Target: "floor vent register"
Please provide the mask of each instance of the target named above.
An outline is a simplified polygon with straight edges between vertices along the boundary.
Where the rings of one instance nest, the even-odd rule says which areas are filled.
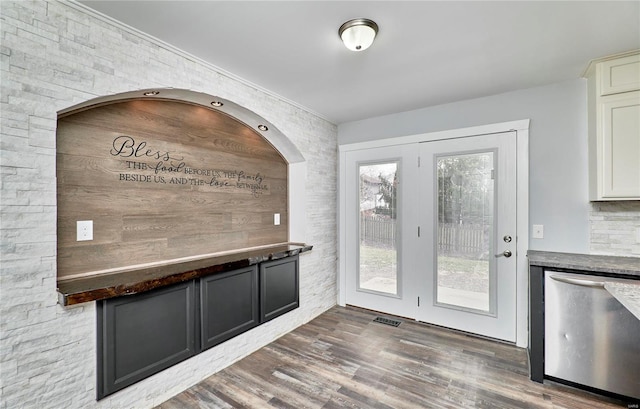
[[[382,317],[377,317],[372,321],[379,323],[392,326],[397,327],[401,324],[401,321],[391,319]]]

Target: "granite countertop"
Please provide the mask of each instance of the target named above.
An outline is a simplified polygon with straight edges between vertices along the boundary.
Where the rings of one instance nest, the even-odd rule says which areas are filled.
[[[640,279],[640,258],[636,257],[609,256],[607,255],[591,255],[541,251],[529,250],[527,253],[530,265],[568,270],[575,270],[579,272],[609,274],[619,276],[633,276],[630,278]]]
[[[605,289],[612,295],[626,308],[640,320],[640,284],[616,282],[605,282]]]
[[[130,269],[119,272],[58,281],[58,303],[64,306],[134,294],[201,277],[241,268],[267,261],[290,257],[312,250],[313,246],[299,243],[287,243],[250,249],[240,250],[236,252],[194,260],[179,262],[158,266]]]
[[[640,258],[602,255],[592,255],[539,251],[528,250],[527,254],[530,265],[582,274],[595,274],[607,277],[625,278],[629,280],[605,281],[605,289],[640,320]]]

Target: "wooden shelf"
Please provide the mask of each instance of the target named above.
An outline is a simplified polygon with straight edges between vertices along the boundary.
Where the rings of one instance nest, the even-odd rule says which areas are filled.
[[[312,250],[313,246],[299,243],[288,243],[254,249],[240,250],[231,254],[227,254],[190,261],[137,269],[73,279],[58,281],[57,286],[59,304],[65,306],[122,296],[135,294],[209,275],[220,273],[260,263],[265,261],[274,260],[290,257]]]

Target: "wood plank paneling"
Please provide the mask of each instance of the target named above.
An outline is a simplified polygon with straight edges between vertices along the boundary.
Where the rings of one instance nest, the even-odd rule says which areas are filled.
[[[58,245],[58,278],[145,263],[284,242],[288,241],[287,216],[288,178],[286,161],[261,135],[233,118],[214,110],[181,102],[155,99],[120,101],[65,115],[58,120],[57,139]],[[94,220],[94,241],[76,242],[76,224],[77,220]],[[281,213],[281,226],[273,226],[273,213]]]
[[[406,320],[397,328],[373,322],[375,313],[354,308],[335,307],[324,314],[158,406],[157,409],[216,408],[263,408],[267,407],[290,408],[440,408],[444,409],[475,408],[566,408],[618,408],[637,403],[622,402],[551,382],[540,384],[529,380],[526,350],[450,330]]]

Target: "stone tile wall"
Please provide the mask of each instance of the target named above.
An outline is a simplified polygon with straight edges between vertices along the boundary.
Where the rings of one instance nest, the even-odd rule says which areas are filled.
[[[640,201],[618,201],[614,202],[592,202],[590,213],[590,252],[593,254],[598,254],[640,257]]]
[[[336,211],[337,131],[333,124],[275,96],[234,78],[195,58],[94,14],[73,3],[53,1],[4,1],[0,2],[1,111],[0,158],[1,185],[0,312],[0,408],[147,408],[156,405],[327,310],[336,303]],[[314,246],[314,251],[301,256],[301,308],[100,401],[96,402],[96,333],[95,302],[64,308],[57,304],[56,281],[56,221],[55,136],[57,111],[98,96],[154,87],[184,88],[225,98],[249,109],[266,118],[290,138],[306,158],[306,241]]]

